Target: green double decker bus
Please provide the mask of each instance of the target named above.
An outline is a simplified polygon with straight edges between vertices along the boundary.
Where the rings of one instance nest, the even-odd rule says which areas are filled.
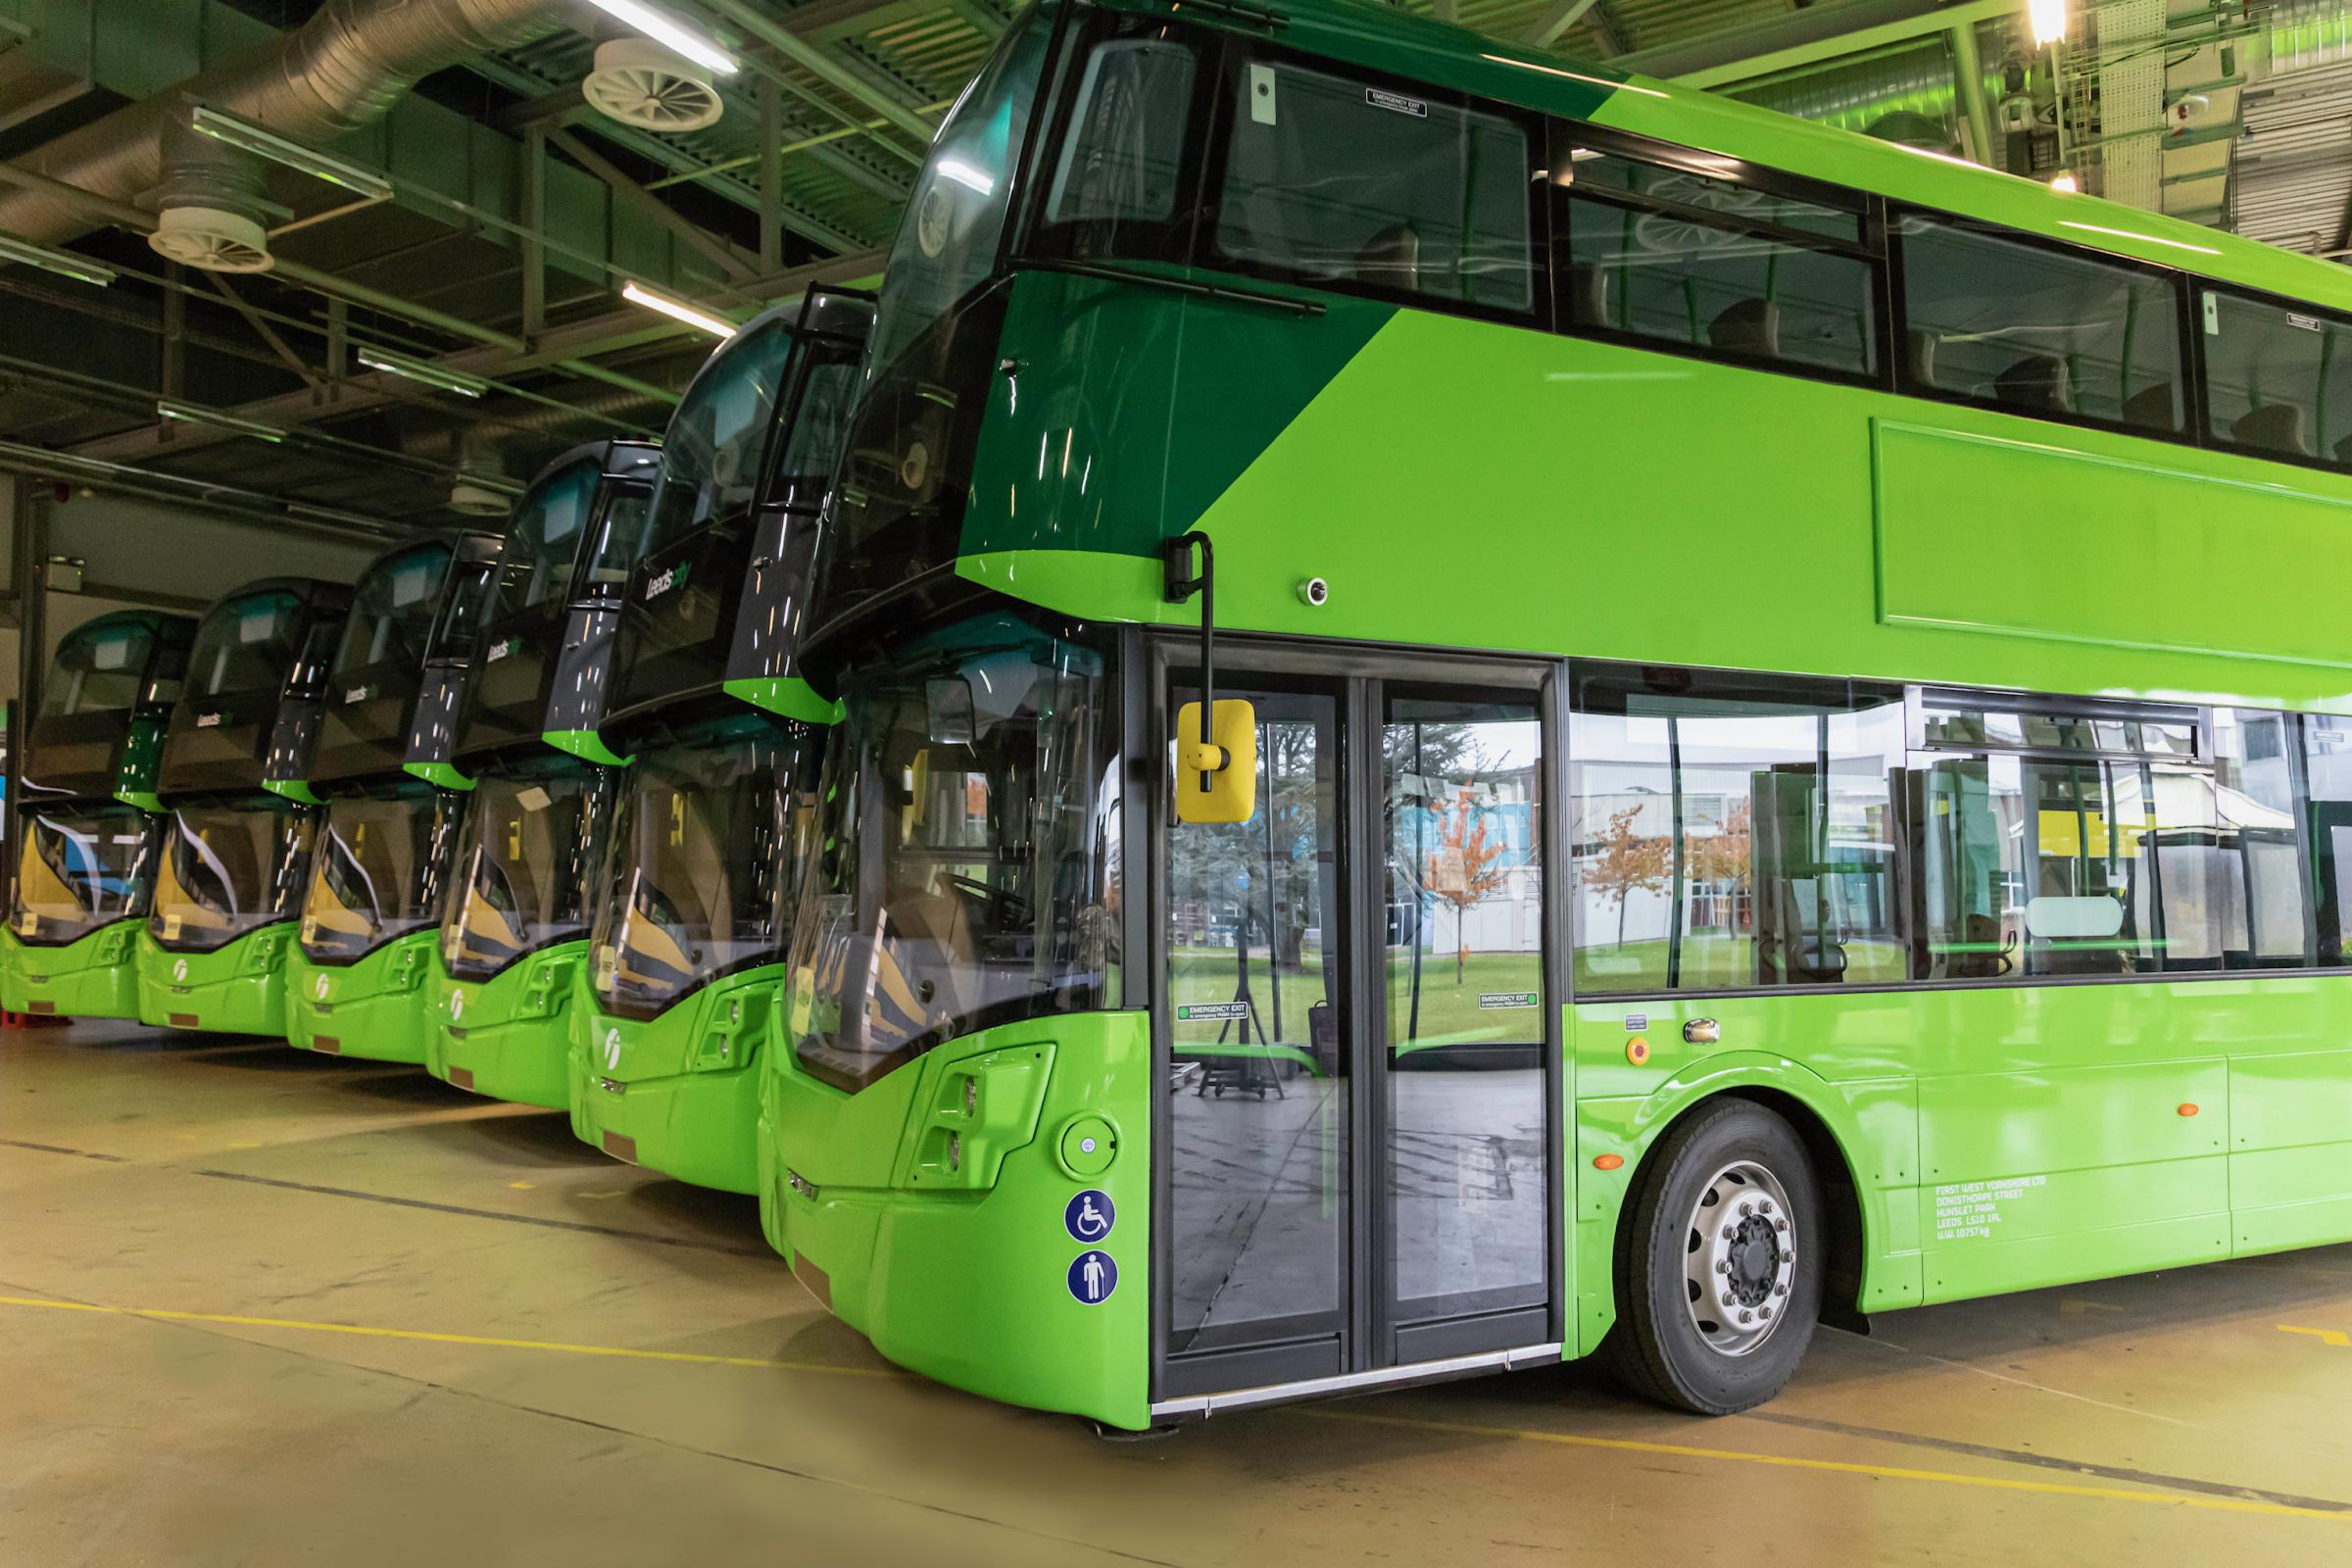
[[[2341,894],[2352,804],[2352,652],[2337,612],[2352,472],[2352,284],[2338,269],[2157,217],[1342,0],[1046,1],[1018,22],[940,131],[892,255],[824,537],[803,674],[842,706],[761,1085],[761,1219],[803,1284],[893,1360],[956,1386],[1129,1429],[1257,1403],[1604,1354],[1639,1391],[1696,1412],[1734,1412],[1774,1395],[1824,1319],[2352,1238],[2352,981]]]
[[[318,736],[328,665],[350,605],[350,586],[311,578],[279,577],[253,582],[225,597],[203,615],[194,638],[181,696],[166,730],[157,777],[157,806],[167,814],[151,913],[137,946],[138,1017],[152,1026],[282,1037],[286,1029],[284,971],[304,895],[318,813],[303,778]]]
[[[132,1019],[139,1013],[133,952],[140,924],[150,912],[162,820],[154,813],[156,776],[165,729],[183,681],[196,618],[147,610],[105,613],[66,632],[45,675],[34,718],[18,738],[17,867],[7,932],[0,935],[0,1010],[27,1014]]]
[[[453,767],[454,714],[470,678],[472,619],[500,556],[501,536],[470,531],[398,546],[375,559],[362,573],[328,675],[319,735],[305,770],[304,793],[323,808],[296,946],[286,961],[288,1042],[320,1053],[414,1063],[425,1060],[427,975],[439,934],[440,904],[470,782]]]
[[[577,446],[547,465],[517,504],[496,568],[485,580],[471,623],[471,686],[457,713],[452,765],[471,783],[427,980],[425,1064],[434,1077],[485,1096],[560,1109],[567,1106],[568,1017],[578,969],[586,957],[591,894],[621,761],[600,739],[619,607],[661,455],[655,443],[613,439]]]

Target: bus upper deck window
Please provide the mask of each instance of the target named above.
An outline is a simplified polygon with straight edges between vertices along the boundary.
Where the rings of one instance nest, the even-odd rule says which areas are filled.
[[[1114,38],[1098,46],[1085,62],[1065,138],[1054,167],[1046,212],[1049,226],[1070,225],[1062,237],[1075,255],[1133,255],[1150,244],[1136,229],[1168,222],[1177,214],[1188,119],[1198,69],[1191,45],[1162,37]]]
[[[1505,312],[1531,312],[1535,303],[1529,137],[1512,120],[1318,71],[1278,63],[1243,62],[1225,89],[1231,127],[1215,227],[1215,248],[1223,257],[1314,281],[1409,293]]]

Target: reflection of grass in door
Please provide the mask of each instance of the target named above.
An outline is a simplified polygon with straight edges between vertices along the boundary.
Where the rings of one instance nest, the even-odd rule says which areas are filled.
[[[1411,1037],[1424,1045],[1460,1040],[1522,1044],[1542,1040],[1544,1028],[1542,1006],[1480,1008],[1480,996],[1543,991],[1540,953],[1471,953],[1464,963],[1462,980],[1456,983],[1452,952],[1423,955],[1418,1026]],[[1400,1044],[1406,1037],[1412,1009],[1410,951],[1399,950],[1389,953],[1389,1037]]]
[[[1663,938],[1615,946],[1604,939],[1576,953],[1575,979],[1580,995],[1667,990],[1668,944]],[[1682,943],[1680,984],[1685,990],[1737,989],[1756,984],[1753,939],[1744,935],[1694,933]],[[1890,983],[1905,979],[1906,961],[1903,947],[1893,942],[1849,940],[1843,944],[1846,984]]]
[[[1277,1030],[1274,1004],[1274,981],[1269,960],[1260,948],[1249,958],[1250,990],[1258,1020],[1274,1042],[1305,1049],[1311,1045],[1307,1008],[1326,998],[1320,951],[1305,952],[1298,968],[1286,967],[1280,976],[1281,1015]],[[1170,954],[1170,998],[1172,1006],[1228,1003],[1235,999],[1240,974],[1235,949],[1214,947],[1175,947]],[[1228,1045],[1240,1038],[1240,1024],[1208,1019],[1174,1023],[1175,1043],[1215,1043],[1222,1028]]]
[[[1458,1036],[1510,1041],[1541,1037],[1540,1009],[1480,1009],[1480,995],[1541,990],[1540,959],[1536,954],[1473,953],[1467,959],[1461,983],[1455,982],[1450,961],[1439,963],[1424,955],[1418,1038],[1426,1042]],[[1309,950],[1298,969],[1286,968],[1280,978],[1282,1004],[1281,1030],[1276,1034],[1269,961],[1260,949],[1250,957],[1250,986],[1259,1018],[1278,1043],[1306,1049],[1311,1042],[1306,1009],[1326,998],[1322,954]],[[1171,1004],[1178,1005],[1231,1002],[1236,991],[1237,967],[1234,950],[1214,947],[1178,947],[1171,954]],[[1393,1033],[1401,1038],[1410,1005],[1410,955],[1400,951],[1389,954]],[[1174,1037],[1177,1043],[1216,1041],[1220,1020],[1177,1022]],[[1238,1025],[1225,1033],[1229,1045],[1238,1037]]]

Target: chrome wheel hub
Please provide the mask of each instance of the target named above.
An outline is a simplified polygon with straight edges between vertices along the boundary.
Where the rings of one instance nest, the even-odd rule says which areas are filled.
[[[1722,1168],[1704,1185],[1689,1221],[1686,1253],[1687,1307],[1702,1341],[1719,1353],[1736,1356],[1751,1353],[1785,1321],[1796,1261],[1796,1240],[1786,1191],[1764,1167],[1743,1160]]]

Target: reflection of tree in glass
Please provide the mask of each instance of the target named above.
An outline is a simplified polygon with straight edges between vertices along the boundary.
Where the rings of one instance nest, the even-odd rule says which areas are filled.
[[[1634,832],[1634,823],[1644,808],[1638,803],[1610,813],[1608,826],[1598,839],[1598,850],[1584,870],[1586,882],[1606,902],[1613,902],[1619,909],[1617,947],[1624,947],[1627,907],[1634,892],[1660,892],[1667,884],[1671,865],[1670,843],[1665,837],[1644,836]]]
[[[1427,891],[1454,906],[1457,941],[1457,985],[1463,981],[1468,954],[1468,914],[1471,908],[1504,886],[1508,873],[1495,863],[1507,849],[1504,841],[1488,837],[1488,812],[1478,806],[1474,789],[1462,786],[1452,802],[1439,801],[1432,808],[1437,819],[1438,848],[1427,853],[1425,862]]]
[[[1725,903],[1718,924],[1733,925],[1738,894],[1747,889],[1752,872],[1752,844],[1751,802],[1742,799],[1728,811],[1715,834],[1690,834],[1685,841],[1686,874],[1690,883],[1718,890],[1727,884],[1734,897]]]

